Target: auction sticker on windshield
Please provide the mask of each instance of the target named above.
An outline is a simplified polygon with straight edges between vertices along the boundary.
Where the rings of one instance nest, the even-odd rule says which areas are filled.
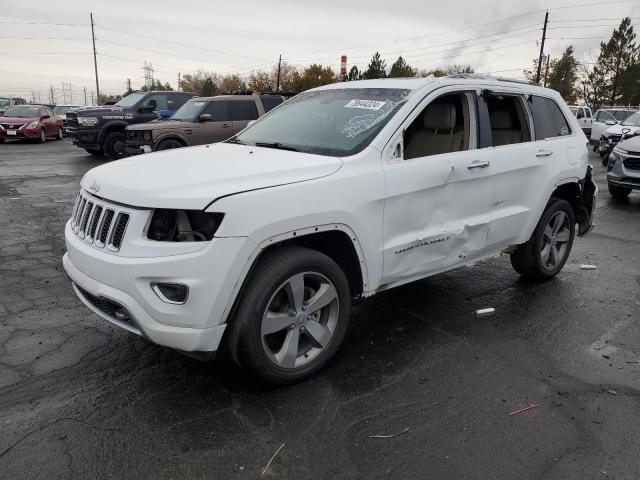
[[[353,99],[346,104],[344,108],[353,108],[373,110],[378,110],[384,106],[386,102],[382,101]]]

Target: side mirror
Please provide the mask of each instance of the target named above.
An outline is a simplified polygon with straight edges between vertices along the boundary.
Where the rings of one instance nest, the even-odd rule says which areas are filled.
[[[249,121],[248,122],[246,128],[247,128],[253,125],[256,121],[257,120],[251,120]]]
[[[43,115],[41,118],[43,120],[48,119],[51,117],[48,115]]]
[[[199,121],[202,122],[209,122],[213,120],[212,115],[210,114],[201,114],[199,117]]]
[[[605,125],[610,126],[612,126],[616,124],[616,122],[612,120],[606,120],[605,123]]]

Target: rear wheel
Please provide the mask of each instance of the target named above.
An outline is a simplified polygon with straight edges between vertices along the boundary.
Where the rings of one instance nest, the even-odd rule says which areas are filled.
[[[97,149],[93,149],[85,148],[86,151],[90,154],[94,156],[102,156],[104,153],[103,149],[99,148]]]
[[[179,141],[175,139],[167,139],[162,141],[157,145],[156,151],[166,150],[170,149],[181,148],[185,146]]]
[[[57,133],[55,138],[58,140],[62,140],[63,138],[63,131],[62,127],[60,127]]]
[[[105,152],[111,159],[115,160],[123,158],[126,156],[125,151],[125,136],[123,132],[110,132],[106,137],[104,141],[103,146]]]
[[[551,200],[540,219],[531,237],[527,243],[520,245],[516,251],[511,254],[511,262],[514,269],[523,277],[538,280],[550,278],[556,275],[562,268],[566,262],[570,253],[575,233],[575,214],[571,205],[566,200],[557,198]]]
[[[289,247],[275,250],[266,254],[256,268],[241,299],[241,304],[231,325],[231,332],[228,338],[230,350],[239,364],[249,369],[260,378],[271,383],[283,384],[298,381],[320,370],[336,352],[345,335],[349,318],[350,294],[347,278],[338,265],[329,257],[319,252],[301,247]]]
[[[625,200],[630,194],[632,190],[631,188],[622,187],[618,186],[608,183],[608,188],[609,192],[614,199],[619,200]]]

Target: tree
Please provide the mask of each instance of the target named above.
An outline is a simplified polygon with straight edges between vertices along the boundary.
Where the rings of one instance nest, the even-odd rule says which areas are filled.
[[[386,78],[386,63],[380,56],[379,52],[376,52],[373,56],[371,61],[366,71],[362,75],[362,79],[371,79]]]
[[[292,80],[292,90],[299,92],[324,85],[336,82],[338,80],[335,73],[332,68],[328,66],[324,67],[320,64],[312,64],[305,68],[301,74],[295,71]]]
[[[294,74],[298,71],[298,67],[294,65],[290,64],[283,60],[280,65],[280,70],[277,63],[272,67],[271,76],[271,82],[274,86],[274,91],[279,84],[280,91],[289,91],[293,90],[293,82]],[[280,80],[278,83],[278,70],[280,71]]]
[[[599,67],[607,74],[610,86],[609,99],[609,103],[614,104],[620,99],[620,82],[622,73],[638,61],[639,49],[635,42],[636,36],[631,25],[631,18],[625,17],[621,22],[620,26],[614,31],[610,39],[607,43],[601,42],[601,52],[597,62]]]
[[[249,81],[248,85],[251,90],[257,93],[269,92],[274,90],[275,86],[272,82],[272,78],[270,74],[261,70],[257,70],[249,75]]]
[[[606,72],[596,63],[587,78],[585,88],[587,91],[587,104],[591,106],[594,109],[600,109],[605,103],[610,94],[610,87]]]
[[[417,76],[423,77],[427,77],[431,76],[436,77],[442,77],[450,75],[465,73],[474,73],[474,69],[469,65],[460,65],[455,64],[441,67],[436,67],[435,69],[425,70],[421,71]]]
[[[208,72],[203,70],[199,70],[192,74],[185,74],[183,75],[179,85],[181,90],[187,92],[192,92],[200,96],[206,96],[206,92],[211,91],[211,83],[215,86],[214,92],[220,82],[219,75],[213,72]],[[205,83],[207,84],[206,91],[205,90]]]
[[[417,71],[407,64],[407,63],[402,56],[399,56],[392,66],[390,72],[388,76],[396,78],[399,77],[414,77]]]
[[[230,94],[237,91],[247,90],[245,83],[238,74],[229,74],[222,77],[220,82],[219,89],[220,93],[226,94]]]
[[[524,69],[523,74],[527,81],[533,84],[537,83],[541,85],[544,83],[544,79],[547,71],[547,62],[546,58],[543,58],[543,63],[541,68],[541,72],[540,81],[536,82],[538,63],[538,58],[532,60],[532,69]],[[548,75],[547,79],[550,78],[559,59],[554,58],[549,61]]]
[[[171,86],[168,82],[164,84],[159,80],[155,79],[154,79],[149,86],[144,85],[141,89],[141,91],[173,91],[172,87]]]
[[[346,80],[349,81],[353,81],[358,80],[362,78],[362,74],[361,73],[356,65],[352,66],[352,67],[347,75]]]
[[[578,65],[574,55],[574,51],[573,46],[568,46],[565,50],[562,56],[554,65],[548,79],[548,87],[558,91],[566,102],[570,104],[575,104],[578,98],[579,92],[576,88],[576,84],[578,76]]]
[[[620,91],[620,98],[619,102],[624,105],[640,105],[640,61],[628,67],[625,71],[621,73],[619,85]]]

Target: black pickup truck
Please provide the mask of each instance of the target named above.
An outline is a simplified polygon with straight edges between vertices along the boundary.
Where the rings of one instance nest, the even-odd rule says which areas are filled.
[[[118,101],[115,105],[83,108],[67,114],[67,131],[74,144],[92,154],[97,156],[105,154],[114,160],[125,156],[125,128],[130,125],[147,122],[163,117],[169,116],[187,101],[197,95],[187,92],[157,91],[149,92],[134,92]]]

